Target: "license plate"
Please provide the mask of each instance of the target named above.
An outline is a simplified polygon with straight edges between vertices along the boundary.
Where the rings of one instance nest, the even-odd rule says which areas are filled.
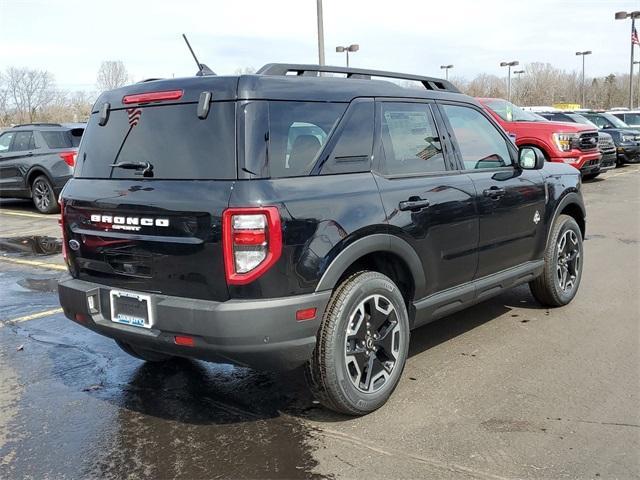
[[[116,323],[145,328],[151,328],[153,322],[151,310],[151,301],[150,296],[129,292],[113,290],[110,293],[111,315],[111,320]]]

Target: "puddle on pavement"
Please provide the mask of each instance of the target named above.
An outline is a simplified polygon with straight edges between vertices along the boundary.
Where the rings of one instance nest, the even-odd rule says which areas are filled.
[[[0,477],[19,475],[37,477],[162,478],[322,478],[312,472],[317,466],[313,453],[312,431],[298,414],[312,402],[304,390],[301,372],[271,374],[235,367],[180,359],[160,364],[142,363],[122,353],[117,347],[90,333],[80,335],[71,323],[59,330],[30,333],[34,342],[26,345],[30,355],[21,357],[20,372],[29,388],[25,390],[18,415],[8,427],[9,434],[23,432],[22,436],[0,447],[0,455],[16,451],[16,456],[4,468],[0,464]],[[52,442],[58,445],[54,452],[50,448]]]
[[[54,278],[28,278],[20,279],[17,283],[22,287],[33,291],[42,292],[57,292],[58,277]]]
[[[0,238],[0,252],[7,253],[14,253],[24,255],[35,255],[42,256],[59,254],[62,250],[61,239],[47,236],[24,236],[22,237],[16,237]]]

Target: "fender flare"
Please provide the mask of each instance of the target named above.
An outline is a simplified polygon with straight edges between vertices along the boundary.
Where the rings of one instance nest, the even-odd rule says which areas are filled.
[[[415,298],[422,298],[426,289],[426,279],[421,260],[411,245],[404,240],[396,236],[388,234],[373,234],[357,240],[342,250],[331,262],[323,274],[315,290],[317,292],[321,291],[332,290],[346,270],[356,261],[367,254],[383,251],[397,255],[405,262],[411,273],[415,288]]]
[[[569,192],[562,197],[559,201],[556,207],[551,220],[547,234],[547,246],[549,241],[552,230],[557,217],[564,209],[566,207],[573,204],[577,206],[580,210],[582,214],[583,220],[585,223],[585,232],[582,234],[586,234],[586,211],[583,200],[579,194],[575,192]]]

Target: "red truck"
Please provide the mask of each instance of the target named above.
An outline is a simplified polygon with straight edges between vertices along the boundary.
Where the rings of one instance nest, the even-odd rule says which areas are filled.
[[[598,148],[598,134],[597,130],[586,125],[574,123],[548,121],[520,108],[505,100],[497,98],[478,98],[478,100],[511,137],[515,137],[515,142],[518,147],[529,146],[534,146],[542,150],[548,161],[568,163],[581,171],[583,177],[588,178],[595,175],[599,170],[601,155]]]

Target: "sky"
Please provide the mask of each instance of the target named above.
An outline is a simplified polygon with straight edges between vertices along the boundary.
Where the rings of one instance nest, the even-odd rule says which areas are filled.
[[[0,0],[0,70],[13,66],[47,70],[53,73],[60,89],[94,91],[97,71],[103,60],[122,60],[135,81],[151,77],[192,76],[197,69],[180,35],[186,33],[200,60],[219,74],[232,74],[237,68],[258,67],[270,62],[317,63],[316,0],[7,0]],[[546,62],[567,70],[580,70],[582,61],[574,53],[580,50],[592,50],[593,54],[586,59],[587,77],[629,71],[631,20],[614,21],[614,11],[640,10],[640,0],[342,0],[323,0],[326,64],[344,66],[345,56],[334,51],[337,45],[359,44],[361,50],[350,56],[351,66],[443,77],[440,64],[454,64],[450,75],[469,79],[480,73],[506,75],[499,62],[517,60],[521,65],[535,61]]]

